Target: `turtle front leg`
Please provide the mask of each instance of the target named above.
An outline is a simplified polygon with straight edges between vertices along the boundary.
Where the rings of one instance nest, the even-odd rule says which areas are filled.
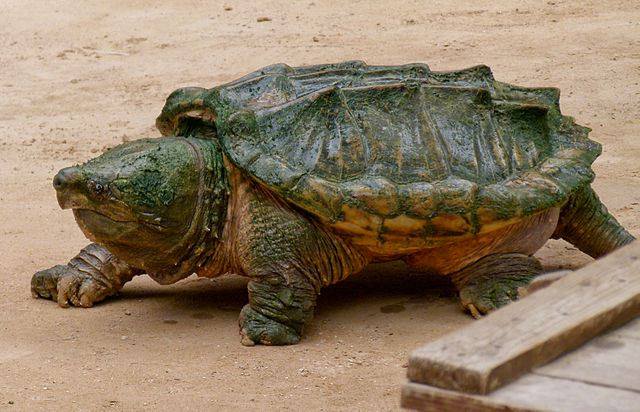
[[[542,267],[539,261],[534,257],[516,253],[509,254],[496,254],[487,256],[466,267],[452,275],[452,280],[458,290],[462,306],[477,318],[510,302],[519,299],[519,289],[526,288],[536,276],[542,273]]]
[[[243,345],[251,346],[255,344],[276,345],[286,345],[298,343],[302,335],[304,327],[311,321],[314,313],[318,292],[301,278],[298,285],[287,284],[280,276],[275,276],[270,279],[264,279],[260,281],[252,281],[248,283],[249,302],[242,310],[239,318],[241,341]]]
[[[98,244],[92,243],[85,247],[66,265],[58,265],[48,269],[40,271],[34,274],[31,281],[31,292],[34,297],[39,298],[51,299],[58,302],[61,307],[67,307],[71,305],[81,307],[91,307],[95,303],[115,294],[123,287],[126,282],[142,272],[131,267],[111,254],[108,250]]]
[[[249,303],[242,309],[239,320],[241,340],[244,345],[251,346],[255,344],[276,345],[296,344],[300,339],[305,327],[312,319],[321,287],[336,282],[361,269],[367,264],[367,258],[345,241],[315,222],[266,194],[256,191],[244,207],[238,227],[238,258],[244,273],[253,279],[248,283]]]

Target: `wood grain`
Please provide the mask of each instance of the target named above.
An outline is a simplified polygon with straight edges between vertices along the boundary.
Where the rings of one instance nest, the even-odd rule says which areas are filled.
[[[640,242],[635,242],[559,280],[550,286],[489,315],[470,326],[446,336],[415,351],[410,358],[408,376],[410,380],[443,388],[471,393],[485,394],[513,380],[537,366],[543,365],[567,351],[575,348],[606,330],[624,323],[640,314]]]
[[[594,339],[575,351],[571,352],[548,364],[534,370],[534,374],[560,378],[569,379],[582,382],[630,390],[640,393],[640,341],[626,336],[626,333],[640,333],[640,323],[632,322],[612,332]],[[640,411],[640,402],[637,407]]]

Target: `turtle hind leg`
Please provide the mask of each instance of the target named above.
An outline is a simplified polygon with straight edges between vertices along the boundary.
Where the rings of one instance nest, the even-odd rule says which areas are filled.
[[[519,289],[527,287],[536,276],[542,273],[542,264],[534,257],[517,253],[488,255],[469,265],[452,275],[452,281],[458,290],[462,306],[477,318],[510,302],[519,299]]]
[[[586,186],[571,197],[568,202],[562,209],[559,222],[554,237],[563,239],[574,245],[583,252],[595,258],[605,255],[622,246],[632,242],[635,238],[611,215],[590,186]]]

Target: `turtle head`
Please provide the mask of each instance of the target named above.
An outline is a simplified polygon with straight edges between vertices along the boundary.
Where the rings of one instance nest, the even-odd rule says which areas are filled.
[[[156,139],[143,139],[124,143],[81,165],[63,169],[54,177],[53,184],[57,192],[58,202],[63,209],[73,209],[77,223],[89,239],[103,245],[115,255],[132,266],[145,270],[161,282],[171,283],[176,276],[188,276],[207,254],[208,244],[216,240],[226,215],[227,182],[221,152],[217,142],[193,138],[168,137]]]

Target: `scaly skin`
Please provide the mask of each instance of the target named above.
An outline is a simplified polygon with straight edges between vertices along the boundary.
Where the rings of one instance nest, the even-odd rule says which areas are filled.
[[[611,215],[590,186],[586,186],[575,193],[569,200],[562,210],[558,227],[556,231],[556,237],[561,237],[596,259],[618,248],[632,242],[636,239]]]
[[[250,346],[257,344],[277,345],[298,343],[304,328],[312,319],[317,297],[322,287],[340,280],[361,269],[368,263],[366,258],[342,239],[323,228],[255,186],[245,184],[240,190],[245,191],[238,221],[237,249],[238,259],[242,267],[242,272],[253,279],[248,283],[249,303],[242,310],[239,321],[242,344]]]
[[[92,243],[85,247],[67,265],[58,265],[51,268],[37,272],[31,279],[31,289],[33,297],[56,300],[61,307],[77,306],[82,307],[90,307],[108,297],[116,294],[129,281],[135,276],[142,272],[132,268],[127,264],[114,256],[102,246]]]

